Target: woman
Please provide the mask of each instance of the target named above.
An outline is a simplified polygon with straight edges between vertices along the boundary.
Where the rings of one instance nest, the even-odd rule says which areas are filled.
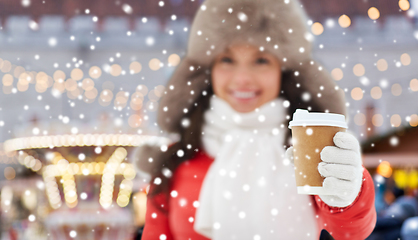
[[[293,166],[289,163],[291,151],[285,156],[284,147],[290,138],[287,126],[291,114],[297,108],[345,114],[345,106],[343,94],[322,67],[311,58],[311,37],[305,24],[306,19],[298,1],[292,0],[232,0],[228,1],[206,0],[198,11],[191,28],[187,55],[177,68],[167,85],[166,91],[159,105],[158,124],[163,131],[180,135],[180,140],[166,149],[149,146],[141,149],[138,164],[139,169],[153,174],[148,198],[146,222],[143,239],[318,239],[320,229],[327,229],[335,239],[365,239],[373,230],[375,219],[373,183],[369,174],[361,165],[359,143],[351,134],[337,133],[334,138],[335,146],[325,147],[321,152],[322,163],[317,168],[325,178],[324,186],[334,191],[336,195],[322,196],[298,195],[296,191]]]

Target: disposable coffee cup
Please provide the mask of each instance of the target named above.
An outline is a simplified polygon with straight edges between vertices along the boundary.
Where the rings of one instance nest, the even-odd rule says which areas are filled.
[[[311,112],[301,109],[297,109],[293,115],[292,121],[290,121],[289,126],[292,132],[293,152],[297,190],[298,194],[323,195],[332,195],[336,193],[327,192],[323,187],[324,176],[323,178],[318,171],[318,164],[322,161],[320,158],[320,153],[325,146],[334,146],[333,138],[336,133],[341,131],[345,132],[347,128],[347,124],[345,120],[345,116],[340,114]]]

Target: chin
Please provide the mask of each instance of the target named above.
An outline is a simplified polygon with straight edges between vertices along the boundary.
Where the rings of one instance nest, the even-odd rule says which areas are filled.
[[[240,103],[235,100],[236,99],[230,99],[232,100],[228,102],[231,107],[236,111],[240,113],[246,113],[254,111],[257,107],[257,104],[255,103]]]
[[[246,113],[254,111],[256,108],[257,107],[241,106],[232,106],[235,111],[242,113]]]

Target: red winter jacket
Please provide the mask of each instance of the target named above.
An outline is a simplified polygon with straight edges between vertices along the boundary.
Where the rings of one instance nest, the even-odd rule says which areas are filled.
[[[160,239],[173,240],[207,240],[207,238],[194,231],[193,226],[201,186],[208,170],[214,159],[200,150],[193,159],[186,161],[179,165],[172,177],[170,192],[174,189],[178,192],[177,196],[170,196],[168,203],[162,193],[147,201],[147,205],[146,220],[142,240],[156,240]],[[359,240],[363,240],[371,234],[376,222],[376,215],[374,203],[374,188],[372,178],[366,169],[363,170],[363,183],[359,195],[351,205],[344,208],[339,208],[331,207],[326,204],[316,195],[312,197],[313,205],[315,209],[319,234],[322,229],[326,229],[336,240],[342,239]],[[169,212],[165,214],[150,201],[154,201]]]

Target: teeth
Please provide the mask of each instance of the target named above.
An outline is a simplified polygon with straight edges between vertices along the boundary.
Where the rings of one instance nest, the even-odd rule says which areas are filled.
[[[256,93],[254,92],[244,92],[234,91],[233,94],[235,97],[240,98],[252,98],[256,96]]]

